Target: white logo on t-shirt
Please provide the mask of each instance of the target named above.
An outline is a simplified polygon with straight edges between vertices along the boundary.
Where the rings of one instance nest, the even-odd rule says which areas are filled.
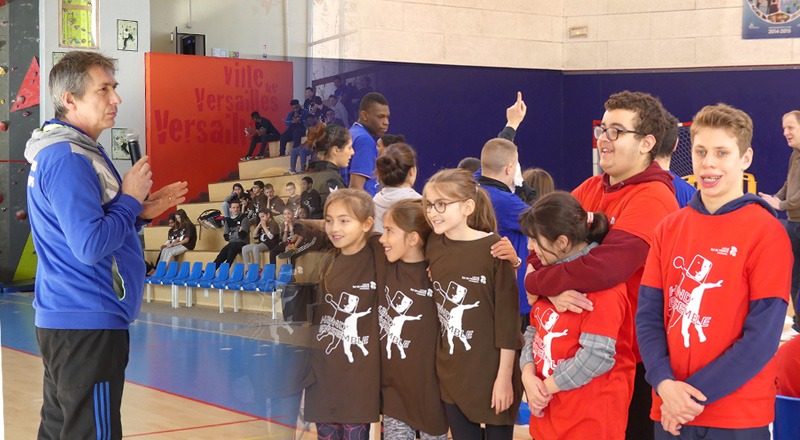
[[[334,302],[332,294],[326,294],[325,301],[334,307],[334,311],[333,316],[326,315],[322,317],[321,323],[316,340],[320,341],[327,336],[331,336],[331,341],[324,352],[328,355],[338,346],[340,342],[343,343],[343,350],[350,363],[354,362],[351,346],[354,344],[361,349],[364,356],[368,355],[367,347],[369,336],[360,337],[358,334],[357,323],[358,319],[371,313],[371,307],[363,312],[356,312],[359,302],[359,297],[342,291],[338,303]],[[347,316],[342,320],[337,319],[336,315],[340,312]]]
[[[390,308],[379,306],[379,322],[381,330],[384,334],[380,339],[386,338],[386,348],[387,358],[391,360],[392,350],[392,345],[396,346],[402,359],[406,358],[405,350],[410,345],[411,341],[402,339],[401,335],[403,327],[406,321],[419,320],[422,318],[422,314],[414,316],[409,316],[406,314],[413,303],[413,299],[407,296],[398,290],[393,297],[390,297],[390,289],[386,287],[385,296]]]
[[[447,290],[443,290],[440,283],[436,281],[433,286],[443,297],[445,301],[449,301],[456,306],[448,311],[444,306],[444,300],[442,304],[437,303],[438,314],[440,322],[446,330],[450,349],[448,353],[453,354],[454,350],[454,337],[458,337],[464,345],[468,352],[471,348],[468,340],[472,338],[473,330],[464,331],[463,326],[463,311],[478,307],[480,301],[465,306],[463,302],[469,289],[451,281]]]
[[[689,328],[693,325],[701,344],[707,340],[703,329],[709,326],[712,317],[700,315],[700,308],[705,290],[711,288],[721,287],[723,280],[712,283],[706,283],[707,279],[713,265],[711,261],[698,254],[694,258],[689,267],[684,267],[684,258],[679,256],[673,260],[673,267],[682,271],[680,283],[676,286],[669,286],[669,297],[668,312],[669,324],[667,334],[676,324],[680,318],[681,324],[681,331],[686,349],[690,347],[690,339]]]

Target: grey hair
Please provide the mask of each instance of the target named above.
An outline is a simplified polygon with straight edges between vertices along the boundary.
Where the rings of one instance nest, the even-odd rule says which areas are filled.
[[[95,52],[72,51],[64,55],[61,59],[51,70],[49,76],[49,87],[51,96],[55,109],[55,118],[60,119],[66,115],[67,109],[62,97],[65,92],[70,92],[74,97],[79,99],[83,97],[90,79],[89,70],[95,66],[100,66],[113,75],[116,71],[116,59],[111,58]]]

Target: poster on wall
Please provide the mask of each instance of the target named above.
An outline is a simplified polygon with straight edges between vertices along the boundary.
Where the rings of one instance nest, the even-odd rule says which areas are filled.
[[[252,138],[245,136],[245,128],[252,124],[251,113],[257,110],[262,118],[269,119],[280,132],[286,130],[285,117],[291,109],[290,102],[293,97],[293,67],[291,62],[180,55],[160,53],[145,53],[146,83],[145,89],[147,121],[146,144],[155,186],[160,187],[178,179],[189,181],[189,199],[209,190],[208,184],[227,178],[230,173],[238,170],[239,158],[247,153]]]
[[[67,47],[91,49],[99,49],[99,44],[97,35],[98,23],[98,16],[97,9],[99,0],[60,0],[59,13],[59,47]]]
[[[800,37],[800,0],[744,0],[742,34],[743,39],[788,38]]]

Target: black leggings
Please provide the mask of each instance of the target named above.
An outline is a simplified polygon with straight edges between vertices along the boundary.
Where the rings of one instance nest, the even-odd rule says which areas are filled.
[[[232,264],[237,256],[241,254],[242,249],[246,243],[243,242],[232,242],[234,243],[229,243],[223,247],[217,256],[214,262],[215,262],[218,268],[222,262],[226,262]]]
[[[471,422],[455,404],[445,403],[446,414],[453,440],[483,440],[481,428],[481,424]],[[485,440],[511,440],[513,436],[514,425],[494,425],[486,424],[486,431]]]

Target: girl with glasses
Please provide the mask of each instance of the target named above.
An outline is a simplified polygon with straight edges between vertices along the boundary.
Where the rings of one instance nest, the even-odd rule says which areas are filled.
[[[515,273],[510,262],[490,256],[490,247],[499,240],[494,213],[487,193],[479,187],[469,172],[457,169],[440,171],[429,180],[423,191],[423,203],[427,219],[433,230],[426,249],[442,333],[438,342],[436,366],[447,417],[454,440],[478,440],[482,439],[481,424],[486,424],[486,440],[510,440],[522,393],[517,351],[523,346],[519,326],[519,299]]]

